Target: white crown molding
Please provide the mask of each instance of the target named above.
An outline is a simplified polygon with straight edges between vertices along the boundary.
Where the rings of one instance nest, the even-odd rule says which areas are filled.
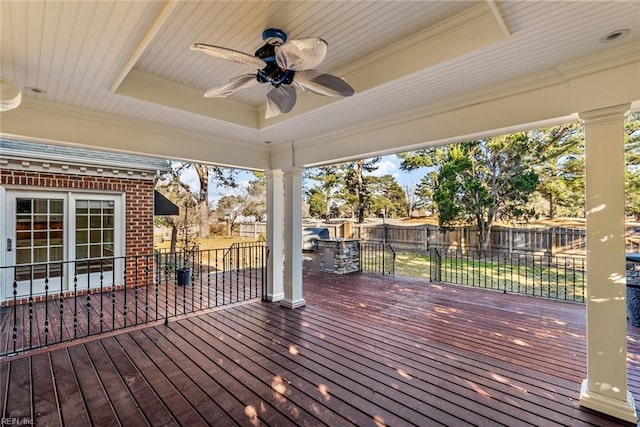
[[[637,62],[640,62],[640,43],[636,42],[632,42],[618,47],[607,49],[601,52],[574,60],[566,62],[555,67],[560,73],[570,79],[576,78]]]
[[[0,170],[6,170],[26,172],[44,172],[48,174],[53,174],[76,175],[98,177],[120,178],[150,180],[154,179],[158,171],[152,169],[134,168],[130,166],[117,166],[107,167],[86,162],[83,163],[77,159],[70,159],[66,161],[63,159],[33,159],[33,153],[13,152],[9,155],[2,153],[3,158],[0,161]]]
[[[189,161],[226,167],[236,167],[260,170],[269,169],[269,147],[244,142],[166,126],[78,108],[56,104],[46,101],[26,98],[20,108],[3,113],[0,129],[0,136],[13,139],[104,150],[171,160]],[[32,126],[34,122],[39,123],[37,127]]]

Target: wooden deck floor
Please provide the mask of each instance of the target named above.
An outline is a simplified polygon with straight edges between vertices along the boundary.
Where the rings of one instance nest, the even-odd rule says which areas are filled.
[[[389,276],[361,275],[339,276],[305,272],[305,308],[287,311],[276,304],[254,301],[127,332],[0,360],[0,409],[3,418],[32,419],[43,425],[310,425],[401,425],[612,426],[620,423],[577,406],[578,390],[585,373],[584,306]],[[637,397],[640,392],[639,329],[628,327],[631,389]]]

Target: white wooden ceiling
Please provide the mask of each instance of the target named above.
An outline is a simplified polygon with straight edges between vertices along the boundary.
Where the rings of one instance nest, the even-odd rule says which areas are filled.
[[[464,100],[470,105],[500,88],[509,93],[517,92],[519,85],[533,85],[575,72],[577,66],[636,62],[640,53],[640,1],[551,1],[195,1],[173,2],[149,1],[25,1],[1,0],[0,5],[0,75],[18,82],[28,103],[42,109],[60,107],[116,119],[130,126],[160,126],[200,135],[205,139],[234,141],[263,149],[266,140],[276,147],[394,119],[431,108],[440,111]],[[329,42],[329,55],[319,68],[346,78],[358,92],[350,98],[336,100],[304,94],[292,112],[268,121],[263,119],[264,90],[263,86],[236,94],[228,99],[204,99],[201,94],[211,86],[248,71],[241,66],[188,50],[193,42],[214,44],[252,53],[262,45],[261,32],[268,27],[282,28],[292,38],[319,36]],[[630,29],[629,35],[618,42],[602,43],[601,36],[618,29]],[[25,88],[45,89],[46,94],[37,94]]]

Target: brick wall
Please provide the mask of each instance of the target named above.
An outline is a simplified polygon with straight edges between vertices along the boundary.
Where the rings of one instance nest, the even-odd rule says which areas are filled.
[[[125,256],[148,255],[153,253],[153,191],[154,185],[152,180],[112,177],[101,177],[31,171],[0,170],[0,185],[9,185],[35,187],[44,189],[99,190],[121,192],[126,193],[125,212]],[[132,283],[136,276],[136,264],[134,259],[128,261],[126,269],[127,284]],[[145,277],[146,271],[142,261],[137,268],[138,277]]]

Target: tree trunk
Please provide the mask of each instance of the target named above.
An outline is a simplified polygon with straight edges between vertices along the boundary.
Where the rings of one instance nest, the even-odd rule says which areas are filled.
[[[177,243],[178,229],[176,225],[172,224],[171,232],[170,253],[175,253],[176,251]]]
[[[199,202],[199,210],[198,214],[199,218],[199,233],[200,237],[204,238],[208,238],[210,233],[209,234],[210,225],[209,216],[210,216],[208,203],[206,200],[203,202]]]
[[[555,208],[554,197],[552,193],[549,193],[549,217],[550,219],[554,219],[555,217]]]
[[[199,180],[200,189],[198,195],[198,210],[197,208],[198,215],[199,235],[203,238],[209,238],[209,215],[208,196],[209,174],[209,166],[198,164],[193,164]]]
[[[364,221],[364,196],[363,192],[364,188],[363,177],[363,160],[356,162],[357,183],[358,201],[358,223],[362,224]]]

